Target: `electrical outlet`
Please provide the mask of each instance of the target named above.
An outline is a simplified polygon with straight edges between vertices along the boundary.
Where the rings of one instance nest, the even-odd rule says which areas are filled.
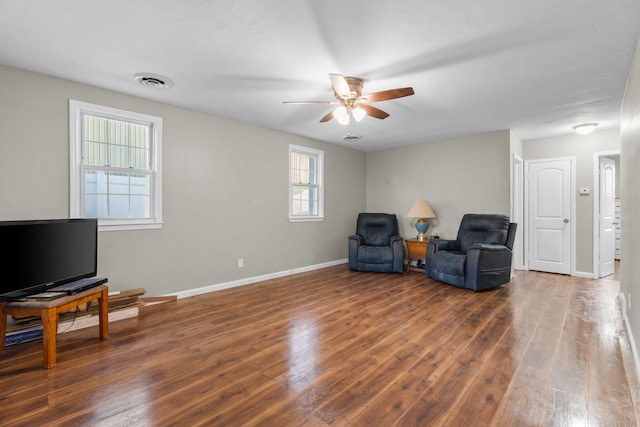
[[[244,266],[244,262],[243,258],[238,258],[238,268],[243,268]]]

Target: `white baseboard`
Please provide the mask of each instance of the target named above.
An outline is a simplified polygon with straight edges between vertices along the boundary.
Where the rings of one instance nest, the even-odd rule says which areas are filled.
[[[175,295],[179,299],[216,291],[247,285],[267,280],[291,275],[320,269],[347,263],[348,259],[341,259],[324,263],[273,273],[222,283],[216,284],[194,289],[179,292],[171,295]],[[170,295],[162,295],[166,297]]]
[[[579,272],[577,271],[573,273],[572,276],[580,278],[593,279],[594,277],[593,273],[587,272]]]
[[[620,292],[618,297],[619,307],[623,317],[623,321],[629,340],[629,344],[631,348],[635,369],[638,381],[640,381],[640,357],[636,343],[631,326],[626,311],[627,304],[626,299],[624,293]]]
[[[593,273],[589,272],[585,272],[575,271],[570,274],[573,277],[584,278],[589,279],[593,279],[594,277]],[[530,270],[528,266],[529,265],[523,265],[522,268],[516,268],[516,270],[527,271],[536,271],[534,270]],[[544,271],[539,271],[542,272]]]

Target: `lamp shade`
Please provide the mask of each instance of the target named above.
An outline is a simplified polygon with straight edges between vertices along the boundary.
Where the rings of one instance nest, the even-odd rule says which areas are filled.
[[[406,215],[406,217],[421,218],[436,218],[436,215],[433,210],[429,204],[426,200],[416,200],[412,207]]]

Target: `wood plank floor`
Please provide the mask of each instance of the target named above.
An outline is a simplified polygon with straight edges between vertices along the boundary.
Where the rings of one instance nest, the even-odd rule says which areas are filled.
[[[458,426],[636,426],[640,419],[634,404],[639,388],[628,341],[616,303],[620,283],[614,280],[591,280],[533,272],[518,272],[514,281],[499,290],[476,294],[426,279],[423,275],[412,273],[399,275],[351,272],[343,265],[148,307],[139,317],[111,323],[109,340],[98,341],[96,327],[70,332],[58,336],[58,367],[42,370],[41,341],[7,347],[0,361],[0,425],[129,426]]]

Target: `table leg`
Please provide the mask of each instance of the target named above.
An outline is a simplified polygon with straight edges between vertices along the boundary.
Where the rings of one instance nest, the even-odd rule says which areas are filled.
[[[99,338],[104,339],[108,338],[109,334],[108,306],[108,289],[103,290],[100,298],[99,299]]]
[[[6,325],[7,327],[6,316],[7,316],[4,312],[0,302],[0,355],[2,355],[3,350],[5,342],[6,334]]]
[[[56,338],[58,326],[58,314],[56,308],[55,307],[47,309],[42,309],[41,316],[43,327],[43,347],[44,369],[50,369],[56,365]]]

